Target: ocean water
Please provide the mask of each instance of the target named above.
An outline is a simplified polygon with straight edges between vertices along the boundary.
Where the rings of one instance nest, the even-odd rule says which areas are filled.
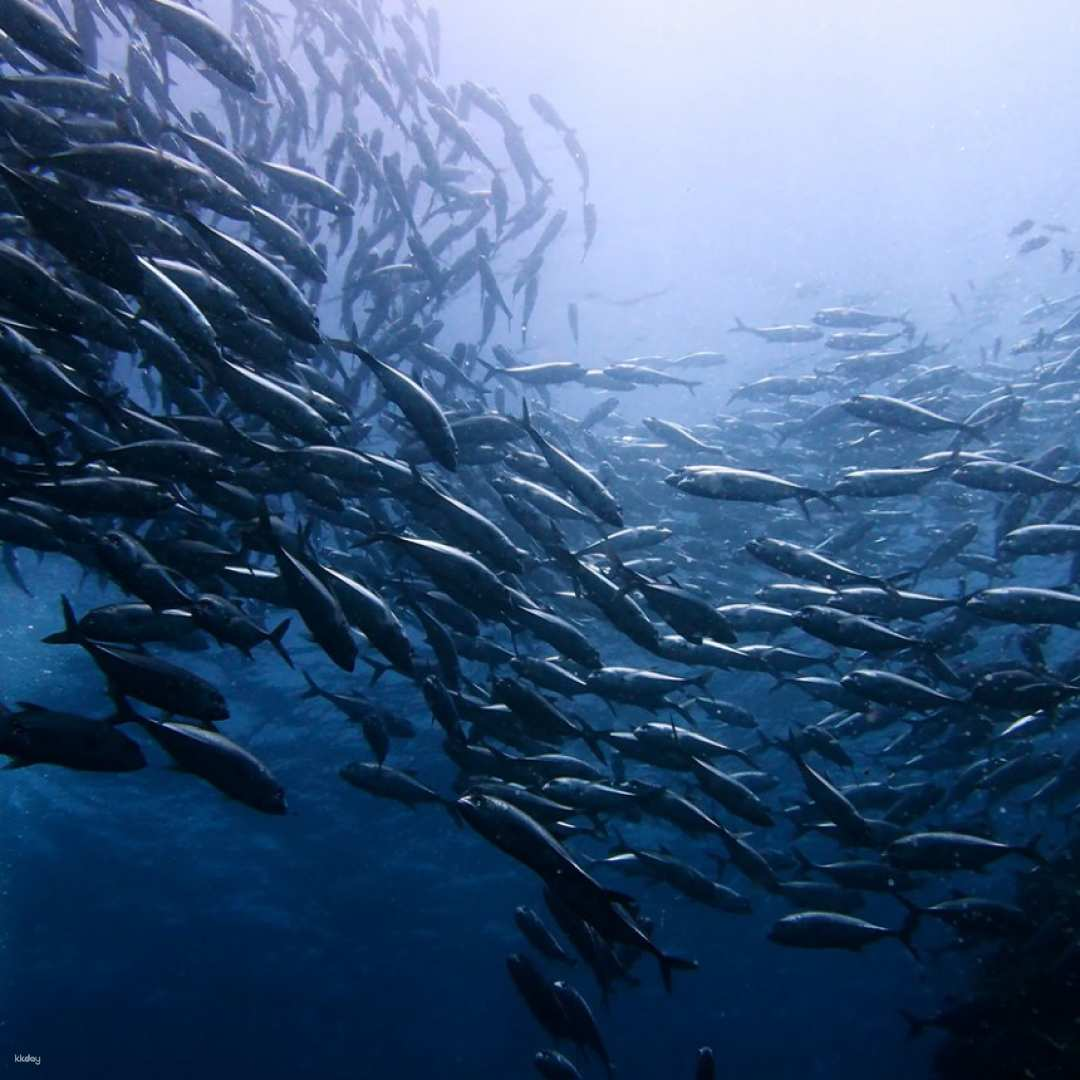
[[[318,702],[301,702],[295,674],[261,656],[258,663],[216,653],[183,661],[221,687],[234,707],[229,734],[272,765],[290,794],[285,818],[264,816],[206,790],[150,748],[150,767],[127,776],[80,774],[44,766],[8,773],[9,840],[4,849],[4,952],[8,986],[4,1033],[12,1052],[40,1055],[53,1075],[189,1077],[260,1073],[271,1076],[526,1076],[543,1036],[509,986],[503,959],[523,946],[511,914],[520,903],[542,910],[541,889],[532,877],[430,806],[412,810],[372,799],[337,780],[338,766],[366,754],[358,730]],[[666,996],[651,965],[641,964],[642,986],[619,992],[605,1011],[587,985],[620,1076],[691,1076],[696,1046],[713,1045],[730,1075],[793,1076],[859,1075],[871,1060],[877,1076],[925,1075],[931,1042],[910,1043],[896,1008],[931,1009],[937,988],[901,948],[885,944],[870,955],[781,951],[764,939],[768,925],[791,908],[763,894],[751,918],[731,918],[655,890],[647,901],[669,947],[694,955],[704,970],[677,978],[674,996]],[[11,700],[42,699],[52,707],[106,714],[97,671],[79,651],[38,645],[35,638],[59,625],[54,591],[78,589],[77,575],[43,566],[31,601],[6,587],[7,609],[20,613],[4,632]],[[394,761],[444,791],[452,778],[416,693],[385,686],[378,699],[415,719],[422,731]],[[76,595],[87,606],[111,596],[85,585]],[[861,914],[889,920],[892,906],[884,900]],[[296,662],[318,664],[314,651],[299,646]],[[756,694],[728,694],[753,707]],[[329,687],[350,685],[328,673]],[[589,983],[579,965],[570,978]]]
[[[775,345],[729,331],[735,315],[754,326],[809,322],[818,308],[848,304],[909,317],[954,363],[974,371],[999,336],[1009,345],[1032,332],[1019,318],[1041,298],[1074,292],[1075,270],[1063,277],[1056,253],[1070,235],[1025,259],[1007,231],[1024,217],[1080,228],[1072,203],[1076,146],[1069,111],[1077,12],[1061,3],[1030,10],[1002,6],[755,3],[441,0],[442,83],[497,87],[570,217],[545,262],[526,348],[500,315],[492,337],[528,364],[570,359],[589,369],[631,359],[716,349],[729,359],[694,388],[640,386],[620,398],[627,431],[649,415],[704,428],[726,412],[733,389],[769,374],[809,374],[838,359],[816,346]],[[512,919],[518,904],[545,913],[539,879],[436,806],[404,807],[347,786],[337,769],[371,756],[361,734],[264,646],[251,659],[215,644],[195,652],[149,647],[219,686],[233,714],[222,731],[268,764],[288,792],[287,815],[262,815],[172,766],[166,753],[139,735],[149,765],[136,773],[84,773],[48,764],[3,770],[4,839],[0,847],[0,1057],[0,1069],[68,1078],[511,1078],[533,1076],[532,1055],[551,1044],[508,980],[505,957],[527,948]],[[906,1080],[933,1076],[940,1032],[913,1039],[902,1012],[924,1017],[970,996],[989,951],[950,948],[955,936],[935,924],[919,929],[919,961],[892,939],[860,952],[785,949],[767,940],[770,926],[796,909],[726,870],[722,880],[751,898],[752,914],[731,917],[639,880],[604,879],[638,897],[665,949],[699,962],[666,993],[648,956],[605,1006],[586,967],[544,969],[575,984],[590,1002],[621,1080],[690,1080],[698,1046],[715,1049],[718,1077]],[[84,650],[40,642],[61,626],[59,595],[70,596],[78,614],[124,598],[119,587],[64,557],[18,553],[31,595],[0,579],[1,699],[102,716],[112,712],[102,677]],[[671,522],[678,543],[717,540],[716,556],[686,556],[715,585],[715,602],[735,602],[783,576],[750,563],[740,545],[764,532],[814,546],[840,521],[813,505],[811,521],[771,506],[676,500],[646,457],[616,458],[636,507],[628,526]],[[449,796],[458,780],[418,686],[391,671],[372,685],[363,662],[351,676],[334,668],[295,618],[286,643],[296,663],[330,690],[365,694],[415,723],[416,737],[393,742],[388,763]],[[905,569],[949,527],[972,519],[989,555],[996,501],[900,500],[906,521],[882,520],[863,555],[876,574]],[[769,736],[821,721],[832,709],[753,673],[717,670],[707,691],[749,709]],[[1071,827],[1062,809],[1026,811],[1012,795],[984,816],[996,837],[1067,852]],[[587,150],[600,229],[584,261],[580,181],[557,136],[528,106],[535,91],[554,103]],[[1028,460],[1057,442],[1070,447],[1066,478],[1076,475],[1074,391],[1067,408],[995,437],[1010,460]],[[854,769],[823,768],[835,781],[955,779],[956,770],[905,775],[877,733],[854,742]],[[984,875],[958,874],[916,893],[923,904],[945,899],[952,889],[1012,902],[1023,863],[1007,861]],[[475,280],[439,310],[442,350],[480,338],[481,297]],[[640,649],[594,616],[582,621],[608,664],[689,673]],[[720,844],[651,822],[632,831],[637,846],[667,845],[705,871]],[[968,671],[1017,657],[1014,626],[982,626],[961,660]],[[172,99],[225,125],[217,95],[195,69],[174,62]],[[819,476],[865,462],[809,446],[776,454],[778,470]],[[610,711],[594,696],[570,707],[598,728],[627,728],[668,714],[622,705]],[[331,262],[319,309],[326,333],[348,335],[338,316],[345,257]],[[996,582],[954,567],[921,581],[924,591],[951,597]],[[937,437],[866,454],[875,467],[906,465],[951,441]],[[296,7],[275,1],[284,51],[314,94],[315,78],[291,36]],[[579,419],[600,395],[576,384],[551,389],[552,409]],[[783,777],[783,790],[765,798],[776,811],[804,796],[795,771],[775,752],[762,767]],[[1022,563],[1011,584],[1058,587],[1067,564]],[[717,427],[735,464],[769,467],[772,439],[748,448]],[[894,928],[904,916],[895,899],[869,894],[859,917]],[[1074,661],[1073,630],[1057,629],[1046,653],[1051,670]],[[493,264],[506,291],[535,232]],[[126,38],[105,36],[100,71],[122,70]],[[614,828],[571,849],[601,859],[620,843]],[[386,128],[388,148],[401,149],[390,124],[365,101],[358,129]],[[833,842],[811,835],[802,846],[817,861],[843,857]],[[794,838],[787,822],[751,841],[788,851]],[[126,356],[114,373],[145,404],[145,387]],[[819,654],[832,648],[793,634],[776,643]],[[730,729],[717,737],[760,751],[754,734]],[[474,111],[470,124],[501,152],[493,127]],[[232,9],[217,2],[199,7],[227,28]],[[1075,750],[1066,724],[1044,748]],[[602,1066],[563,1045],[588,1077]],[[463,660],[469,679],[486,687],[488,670]],[[567,326],[568,303],[580,310],[580,342]],[[327,137],[343,123],[336,103],[327,115]],[[300,155],[320,166],[326,139]],[[1007,358],[1023,383],[1029,357]],[[485,632],[509,648],[507,632],[486,624]],[[567,527],[582,544],[597,532]],[[378,449],[396,444],[377,426]],[[525,391],[507,390],[508,413]]]

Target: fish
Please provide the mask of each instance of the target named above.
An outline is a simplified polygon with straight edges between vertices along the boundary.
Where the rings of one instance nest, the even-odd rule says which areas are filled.
[[[584,247],[581,262],[585,261],[595,241],[598,227],[598,212],[594,203],[586,201],[583,208],[584,240]],[[629,302],[632,305],[642,301],[633,297]],[[619,305],[625,305],[627,301],[616,301]],[[640,299],[650,299],[652,296],[645,296]]]
[[[805,503],[814,498],[831,504],[832,498],[827,493],[764,472],[719,465],[692,465],[683,467],[664,478],[665,482],[682,492],[712,499],[768,503],[774,503],[790,498],[797,500],[806,514]]]
[[[908,321],[908,311],[901,315],[891,315],[871,312],[857,307],[837,307],[819,309],[812,318],[813,322],[820,326],[842,329],[869,329],[895,322],[904,323]]]
[[[916,432],[925,433],[944,430],[954,430],[985,442],[986,437],[980,428],[962,421],[955,421],[935,413],[918,405],[881,395],[860,394],[844,403],[844,408],[858,418],[876,423]]]
[[[106,678],[111,692],[161,708],[171,713],[208,723],[229,719],[229,710],[223,694],[205,679],[176,665],[141,652],[120,649],[94,641],[84,635],[67,596],[61,596],[65,641],[81,646]]]
[[[526,938],[537,950],[549,958],[572,967],[576,962],[549,931],[535,911],[524,906],[518,906],[514,913],[515,922]]]
[[[695,1080],[715,1080],[716,1072],[714,1051],[709,1047],[698,1048],[695,1069]]]
[[[137,714],[126,705],[126,699],[120,698],[120,716],[137,724],[167,752],[181,769],[198,776],[234,799],[262,812],[277,815],[286,813],[287,807],[284,788],[266,766],[249,752],[218,732],[192,725],[169,721],[158,721]]]
[[[530,104],[544,122],[561,134],[565,134],[571,130],[562,119],[554,107],[540,93],[534,93],[529,96]]]
[[[1017,250],[1017,254],[1021,256],[1029,254],[1046,246],[1050,243],[1050,237],[1044,235],[1031,237],[1023,242]]]
[[[557,1051],[553,1050],[545,1050],[537,1052],[534,1058],[534,1065],[538,1073],[547,1080],[580,1080],[581,1074],[573,1062]]]
[[[402,411],[437,462],[451,472],[457,468],[457,441],[440,406],[423,387],[396,369],[386,364],[367,351],[350,345],[349,347],[372,372],[379,381],[387,397]]]
[[[808,911],[782,917],[769,932],[770,940],[785,945],[804,948],[837,948],[857,952],[868,944],[894,937],[918,960],[918,955],[910,942],[915,923],[911,921],[894,930],[847,915],[825,912]]]
[[[139,744],[120,731],[113,721],[114,717],[98,718],[54,710],[37,703],[19,702],[17,711],[4,708],[0,712],[0,752],[11,760],[9,767],[22,767],[35,764],[54,764],[70,769],[107,772],[134,771],[145,767],[146,759]]]
[[[279,543],[274,544],[273,554],[290,602],[295,608],[314,639],[337,666],[350,673],[354,669],[358,650],[341,605],[335,595],[304,560],[286,549]]]
[[[209,17],[169,0],[139,0],[139,5],[160,27],[163,33],[174,36],[209,66],[241,89],[251,93],[258,92],[254,68],[250,60]]]
[[[463,796],[456,804],[468,824],[483,837],[537,873],[569,906],[594,927],[599,934],[613,942],[632,945],[656,956],[666,985],[669,989],[673,970],[692,970],[697,966],[694,962],[665,953],[657,947],[635,922],[627,911],[621,895],[604,889],[570,858],[555,838],[521,811],[500,800],[487,796],[475,794]]]
[[[562,1008],[568,1024],[570,1039],[585,1051],[590,1051],[596,1054],[603,1065],[609,1079],[615,1076],[615,1070],[596,1021],[587,1003],[578,991],[563,980],[556,980],[553,984],[555,995]]]
[[[823,330],[816,326],[801,324],[780,325],[763,327],[751,327],[747,325],[739,318],[735,316],[735,325],[729,332],[748,333],[770,343],[783,343],[792,344],[813,342],[821,339],[825,336]]]
[[[344,781],[352,786],[383,798],[389,798],[412,808],[418,805],[435,804],[445,807],[456,825],[462,824],[452,801],[442,797],[408,774],[391,768],[381,763],[374,765],[368,762],[351,762],[341,767],[339,774]]]
[[[886,850],[886,857],[892,865],[905,870],[928,870],[941,871],[969,869],[979,869],[996,860],[1012,854],[1020,855],[1040,865],[1045,861],[1036,846],[1037,840],[1024,845],[1008,845],[981,837],[945,831],[930,833],[913,833],[895,840]]]
[[[523,397],[521,424],[543,455],[553,473],[564,487],[603,522],[616,528],[623,528],[623,519],[617,502],[601,481],[592,473],[583,467],[571,456],[551,443],[531,423],[527,401]]]
[[[80,76],[86,71],[81,44],[69,32],[59,19],[27,0],[15,0],[4,9],[0,21],[0,27],[11,40],[45,63]]]

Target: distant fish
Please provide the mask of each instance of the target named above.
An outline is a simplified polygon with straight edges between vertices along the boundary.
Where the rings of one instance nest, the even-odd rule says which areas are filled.
[[[585,299],[609,304],[620,307],[626,307],[637,306],[650,300],[657,299],[668,294],[671,290],[670,286],[663,289],[637,294],[622,298],[615,298],[596,291],[592,291],[585,294]]]
[[[582,263],[587,256],[595,239],[597,228],[597,213],[595,205],[590,202],[586,202],[583,209],[584,225],[585,234],[584,249],[582,257]]]
[[[824,336],[824,332],[817,326],[796,324],[762,327],[754,327],[748,326],[736,315],[735,324],[729,332],[749,333],[771,343],[804,343],[819,340]]]
[[[909,314],[896,315],[878,314],[853,307],[821,308],[815,314],[812,320],[815,324],[839,329],[870,329],[893,322],[907,323]]]
[[[571,130],[558,113],[556,109],[539,93],[534,93],[529,96],[530,104],[543,121],[561,134],[568,134]]]
[[[580,174],[582,181],[582,195],[587,198],[590,180],[590,172],[587,157],[577,138],[576,134],[572,131],[567,131],[564,136],[564,144]]]
[[[1044,297],[1040,298],[1040,303],[1024,312],[1020,319],[1024,323],[1033,323],[1058,314],[1072,306],[1080,305],[1080,294],[1073,295],[1052,300],[1048,300]]]
[[[1044,247],[1050,243],[1050,237],[1044,236],[1035,236],[1030,238],[1020,245],[1017,252],[1018,255],[1023,255],[1031,253]]]
[[[670,360],[656,361],[657,365],[669,368],[682,367],[695,367],[708,368],[724,366],[728,363],[728,358],[723,354],[708,349],[686,354]]]

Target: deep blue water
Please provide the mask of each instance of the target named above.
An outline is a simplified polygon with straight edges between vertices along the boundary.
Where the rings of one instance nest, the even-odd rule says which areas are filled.
[[[91,776],[44,767],[7,773],[9,839],[4,848],[5,966],[9,988],[4,1041],[16,1052],[39,1054],[54,1076],[233,1076],[529,1076],[531,1053],[546,1041],[508,984],[503,958],[523,945],[510,916],[520,902],[543,909],[537,882],[436,808],[409,810],[377,801],[340,783],[335,771],[343,761],[366,756],[358,731],[321,702],[300,702],[297,676],[263,655],[256,664],[216,652],[209,661],[187,653],[183,661],[219,683],[236,707],[229,733],[273,765],[289,792],[290,814],[265,818],[167,767],[161,755],[135,774]],[[581,967],[571,976],[593,1001],[621,1077],[690,1076],[696,1046],[713,1045],[725,1076],[852,1076],[909,1077],[926,1073],[931,1039],[911,1043],[896,1009],[930,1009],[952,963],[929,976],[891,942],[854,955],[780,950],[764,939],[767,927],[790,907],[756,892],[754,916],[738,919],[678,901],[658,887],[645,894],[666,945],[700,960],[702,971],[676,978],[675,995],[666,997],[650,961],[639,966],[642,986],[617,993],[607,1013]],[[97,673],[78,650],[37,645],[33,638],[57,625],[58,611],[48,587],[74,589],[76,575],[46,565],[35,578],[37,597],[31,602],[7,586],[4,597],[19,616],[4,638],[9,660],[6,699],[32,698],[93,713],[103,705]],[[396,760],[444,790],[450,777],[416,694],[391,689],[388,678],[380,698],[416,720],[422,732]],[[861,914],[891,923],[899,916],[896,905],[882,900]],[[96,590],[74,592],[80,608],[94,603]],[[321,663],[328,686],[345,684]],[[297,646],[297,661],[314,660],[311,650]],[[772,702],[750,691],[742,703]]]

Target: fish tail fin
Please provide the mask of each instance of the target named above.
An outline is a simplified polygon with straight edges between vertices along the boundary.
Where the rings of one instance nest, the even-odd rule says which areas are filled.
[[[112,718],[111,722],[114,726],[123,723],[133,722],[136,723],[145,723],[145,719],[136,713],[130,704],[126,696],[119,693],[113,693],[112,696],[116,709],[116,715]]]
[[[792,845],[791,850],[792,854],[798,863],[801,872],[810,872],[816,869],[815,864],[811,862],[809,858],[796,846]]]
[[[984,429],[985,425],[985,421],[981,423],[971,424],[963,423],[959,425],[959,434],[970,436],[985,444],[989,444],[990,440]]]
[[[668,954],[658,953],[657,956],[665,989],[668,993],[672,993],[672,971],[692,971],[697,969],[699,965],[696,961]]]
[[[80,630],[71,603],[66,594],[61,594],[61,604],[65,627],[64,634],[73,641],[82,643],[84,636]]]
[[[455,825],[460,829],[464,827],[465,822],[454,800],[447,797],[447,799],[441,800],[441,804],[447,811]]]
[[[776,737],[768,735],[763,729],[759,728],[755,731],[758,738],[758,748],[763,751],[770,749],[781,749],[780,740]]]
[[[822,491],[815,492],[817,498],[827,504],[833,511],[839,511],[841,508],[831,493]]]
[[[652,579],[632,568],[626,566],[618,554],[613,551],[605,554],[606,559],[625,580],[619,587],[619,594],[624,595],[637,590],[644,586],[652,583]]]
[[[35,435],[34,439],[51,478],[55,481],[61,480],[61,472],[58,461],[58,450],[63,437],[63,431],[50,434],[41,434],[39,439]]]
[[[1042,838],[1041,833],[1033,837],[1031,841],[1017,849],[1017,853],[1029,859],[1038,865],[1044,867],[1048,865],[1048,861],[1038,849],[1038,846]]]
[[[324,692],[306,670],[302,670],[302,674],[309,688],[301,695],[301,699],[304,700],[323,696]]]
[[[739,316],[733,316],[735,324],[735,327],[730,328],[729,332],[748,332],[749,329]]]
[[[607,766],[607,761],[604,755],[600,738],[601,734],[584,721],[579,721],[582,731],[582,736],[583,740],[589,748],[591,752],[603,765]]]
[[[913,937],[923,914],[923,909],[899,893],[895,891],[891,895],[906,908],[907,912],[904,922],[897,932],[897,938],[911,954],[916,961],[921,963],[921,958],[913,944]]]
[[[962,681],[958,675],[932,647],[927,647],[924,651],[925,662],[928,669],[940,679],[953,685],[962,685]]]
[[[797,733],[795,729],[789,727],[787,736],[777,736],[771,739],[761,733],[761,738],[766,744],[782,751],[793,759],[797,761],[801,760],[797,746],[796,737]]]
[[[914,929],[914,925],[909,926],[909,922],[906,922],[897,932],[897,938],[917,963],[922,964],[922,957],[910,939],[911,933]]]
[[[282,640],[292,622],[291,617],[287,617],[280,622],[268,635],[267,640],[269,643],[287,664],[290,668],[294,668],[295,666],[288,652],[285,648]]]
[[[368,686],[374,686],[383,675],[392,669],[390,665],[381,662],[365,656],[363,660],[373,669],[373,673]]]
[[[232,420],[224,419],[222,425],[229,435],[243,446],[251,458],[258,461],[268,461],[283,452],[276,447],[259,441],[251,437],[247,433],[236,427]]]
[[[268,539],[271,544],[277,545],[278,539],[274,531],[269,506],[264,497],[259,501],[258,520],[258,526],[262,536]]]
[[[904,1019],[908,1026],[908,1037],[912,1039],[919,1037],[928,1024],[928,1021],[918,1018],[907,1010],[901,1009],[900,1014]]]

